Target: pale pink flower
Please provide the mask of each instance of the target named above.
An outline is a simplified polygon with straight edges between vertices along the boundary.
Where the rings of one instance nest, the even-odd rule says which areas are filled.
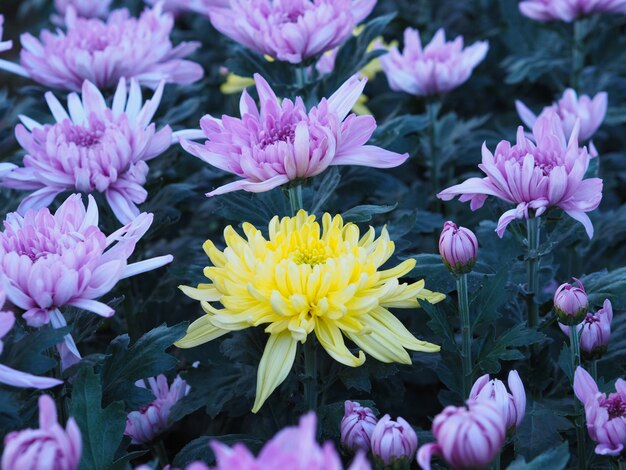
[[[0,282],[9,300],[17,307],[24,310],[23,317],[30,326],[39,327],[50,322],[54,328],[66,327],[66,322],[59,309],[70,306],[92,312],[103,317],[111,317],[114,313],[114,309],[96,300],[109,292],[120,280],[164,266],[172,261],[172,255],[163,256],[128,264],[128,259],[132,254],[138,241],[150,227],[153,218],[152,214],[142,213],[133,221],[107,237],[98,227],[98,209],[93,197],[89,195],[87,209],[83,203],[80,194],[70,196],[53,214],[46,208],[28,211],[24,216],[14,213],[8,214],[4,222],[4,231],[0,232]],[[65,337],[65,346],[74,357],[81,358],[72,336]]]
[[[524,134],[524,129],[520,126],[517,133],[517,142],[513,145],[507,141],[500,141],[493,155],[483,143],[482,162],[479,167],[487,176],[483,178],[471,178],[460,184],[446,189],[437,195],[446,202],[460,195],[460,201],[470,201],[472,211],[481,208],[488,196],[493,196],[515,205],[514,209],[508,210],[500,217],[496,232],[502,237],[507,226],[514,220],[540,216],[550,208],[559,207],[571,217],[583,224],[589,237],[593,237],[593,225],[586,213],[595,210],[601,202],[603,182],[598,178],[584,179],[591,158],[586,149],[578,147],[578,125],[574,128],[568,143],[565,138],[560,119],[553,111],[538,118],[533,130],[534,142]]]
[[[67,14],[69,9],[73,8],[77,16],[85,18],[106,18],[109,13],[112,0],[54,0],[54,6],[58,13],[63,17]]]
[[[163,90],[163,82],[157,89],[153,97],[142,105],[142,94],[138,82],[132,79],[128,93],[126,80],[121,78],[110,109],[101,92],[90,82],[83,82],[82,98],[72,92],[68,97],[68,113],[51,92],[46,93],[46,100],[56,123],[43,125],[27,117],[20,116],[22,123],[16,127],[16,138],[26,152],[23,168],[16,169],[2,178],[2,186],[20,190],[35,191],[21,201],[18,211],[22,213],[32,208],[37,209],[48,206],[58,195],[66,191],[88,193],[103,193],[119,221],[127,224],[141,213],[136,205],[144,202],[148,196],[144,186],[149,169],[146,162],[156,157],[170,147],[172,135],[169,125],[158,131],[151,121],[159,105]]]
[[[613,317],[613,311],[611,301],[606,299],[602,308],[595,313],[588,312],[584,320],[577,327],[580,340],[580,348],[583,356],[591,360],[594,360],[600,357],[606,352],[611,335],[611,325]],[[569,337],[570,331],[568,326],[559,323],[560,329]]]
[[[228,7],[230,0],[144,0],[146,4],[153,6],[160,2],[163,2],[163,10],[178,15],[187,12],[199,13],[208,17],[211,8],[220,7]]]
[[[41,395],[39,399],[39,429],[27,429],[10,433],[5,438],[1,465],[4,470],[75,470],[79,467],[82,451],[82,440],[80,430],[72,416],[68,420],[64,430],[58,422],[56,409],[54,400],[49,395]]]
[[[470,392],[469,398],[470,400],[491,402],[499,409],[506,422],[506,428],[511,429],[520,425],[524,418],[526,407],[526,393],[522,382],[517,371],[512,370],[509,373],[507,382],[509,391],[503,382],[498,379],[491,379],[488,373],[477,379]]]
[[[522,14],[534,20],[544,22],[558,20],[558,21],[571,22],[583,16],[589,15],[593,13],[617,13],[626,14],[626,0],[524,0],[519,3],[519,9]]]
[[[298,426],[284,428],[267,443],[256,458],[243,444],[236,444],[231,448],[217,441],[212,441],[211,446],[215,454],[217,464],[214,470],[274,470],[278,469],[301,470],[343,470],[341,461],[332,443],[328,442],[321,446],[316,442],[316,417],[314,413],[309,413],[301,418]],[[359,453],[348,470],[372,470],[363,453]]]
[[[484,41],[477,42],[465,48],[462,35],[452,41],[446,42],[444,29],[439,29],[429,44],[422,48],[419,31],[408,27],[404,33],[404,49],[401,54],[395,46],[390,49],[388,54],[383,55],[379,60],[386,75],[391,89],[395,91],[401,91],[418,96],[428,96],[446,93],[456,88],[468,80],[473,70],[485,57],[489,49],[488,42]]]
[[[344,416],[341,422],[341,443],[344,447],[353,451],[361,450],[368,452],[371,446],[371,437],[377,422],[376,417],[371,409],[360,405],[360,403],[346,400],[344,406]]]
[[[71,8],[65,18],[67,31],[57,30],[53,32],[44,29],[38,39],[27,32],[21,36],[22,49],[20,57],[21,66],[0,61],[0,68],[28,77],[47,87],[75,91],[79,91],[86,79],[101,89],[115,87],[121,78],[134,78],[143,85],[156,88],[162,80],[168,83],[189,84],[203,78],[202,66],[184,59],[201,45],[196,42],[184,42],[175,47],[169,38],[175,21],[171,14],[162,12],[162,6],[158,4],[155,8],[145,10],[138,19],[131,17],[127,9],[112,11],[107,20],[78,18]]]
[[[415,458],[418,445],[418,438],[416,433],[407,421],[400,417],[393,421],[389,415],[385,415],[377,423],[372,434],[371,441],[371,448],[373,456],[380,461],[386,466],[391,467],[395,465],[399,465],[403,462],[410,462]]]
[[[211,9],[210,14],[211,21],[215,28],[230,38],[251,49],[279,60],[297,64],[340,45],[349,37],[357,24],[368,16],[376,4],[375,0],[231,0],[228,7]]]
[[[601,125],[606,115],[608,103],[608,96],[606,92],[601,92],[597,94],[592,98],[586,95],[577,96],[576,91],[572,89],[566,89],[562,97],[556,102],[542,110],[540,115],[550,111],[556,112],[560,118],[566,138],[570,137],[577,121],[580,120],[580,126],[579,137],[580,141],[585,141],[591,138]],[[522,102],[516,99],[515,105],[518,113],[525,125],[529,128],[533,128],[538,117]]]
[[[186,382],[177,376],[170,386],[165,375],[162,374],[154,378],[147,379],[148,384],[156,399],[144,406],[140,410],[129,413],[127,419],[125,435],[130,436],[133,444],[143,444],[151,441],[157,436],[165,431],[170,427],[168,421],[171,409],[174,405],[188,394],[190,389]],[[135,383],[138,387],[146,388],[145,382],[141,380]]]
[[[578,286],[567,283],[562,284],[556,291],[553,298],[554,307],[560,322],[570,325],[574,325],[580,323],[587,313],[589,305],[588,298],[583,285],[580,280],[574,278]]]
[[[589,373],[579,366],[576,370],[574,380],[574,391],[577,398],[584,404],[588,434],[597,444],[595,450],[596,454],[603,455],[618,456],[623,453],[626,445],[626,381],[620,378],[615,383],[616,392],[608,395],[600,392],[596,383]]]
[[[241,119],[223,115],[221,120],[207,115],[200,121],[202,131],[181,131],[174,134],[181,139],[181,144],[186,151],[212,165],[242,178],[219,188],[206,195],[211,196],[243,189],[252,192],[264,192],[293,180],[316,176],[332,165],[359,165],[380,168],[396,167],[406,161],[408,155],[394,153],[372,145],[365,145],[376,128],[376,120],[371,116],[359,116],[348,114],[362,93],[366,80],[354,76],[345,83],[328,99],[324,98],[317,106],[307,111],[302,98],[279,100],[267,82],[259,74],[254,75],[260,102],[260,110],[245,89],[241,97],[240,104]],[[203,145],[185,140],[184,137],[209,139]]]
[[[506,435],[506,417],[502,415],[501,411],[494,403],[486,401],[477,402],[469,400],[464,407],[447,406],[434,420],[431,428],[436,441],[422,446],[417,453],[417,461],[423,470],[431,470],[431,461],[433,456],[440,455],[454,470],[487,468],[500,451],[504,443]]]
[[[50,388],[63,383],[62,381],[52,378],[35,376],[31,374],[15,370],[0,363],[0,383],[16,387],[45,389]],[[3,347],[2,338],[13,328],[15,321],[15,317],[13,312],[2,310],[6,300],[6,296],[4,290],[0,289],[0,354],[2,353]]]

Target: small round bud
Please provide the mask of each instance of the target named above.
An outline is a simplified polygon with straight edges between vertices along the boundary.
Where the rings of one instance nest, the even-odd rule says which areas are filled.
[[[345,403],[345,413],[341,423],[341,443],[345,448],[355,452],[362,450],[369,453],[371,445],[371,437],[377,422],[375,415],[371,409],[360,405],[360,403],[347,400]]]
[[[371,440],[371,449],[375,459],[387,467],[401,466],[403,463],[412,461],[416,455],[418,443],[418,439],[416,433],[406,420],[400,417],[396,421],[392,421],[389,415],[385,415],[376,425],[373,432]]]
[[[561,285],[554,294],[554,308],[561,323],[567,326],[576,325],[582,322],[586,315],[588,310],[588,298],[583,286],[579,280],[574,278],[579,287],[566,283]]]
[[[477,256],[478,244],[477,238],[471,230],[463,227],[457,227],[452,221],[446,221],[439,240],[439,251],[443,261],[447,268],[454,274],[458,275],[470,272],[475,264]]]

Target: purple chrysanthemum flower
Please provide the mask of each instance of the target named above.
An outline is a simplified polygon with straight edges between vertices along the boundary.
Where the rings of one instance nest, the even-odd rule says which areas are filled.
[[[0,363],[0,383],[16,387],[47,389],[63,383],[61,380],[47,377],[40,377],[13,369]],[[0,288],[0,354],[2,353],[3,347],[2,339],[13,327],[15,323],[15,317],[13,312],[2,310],[6,300],[6,295],[3,289]]]
[[[588,372],[579,366],[575,371],[574,384],[574,391],[578,399],[583,403],[585,410],[587,429],[592,440],[596,442],[595,453],[601,455],[619,456],[625,454],[626,440],[626,381],[620,378],[615,383],[616,392],[608,395],[600,392],[597,384]]]
[[[130,436],[133,444],[142,444],[150,442],[157,436],[167,430],[169,426],[168,420],[172,407],[189,393],[190,388],[184,380],[177,376],[170,386],[165,375],[162,374],[154,378],[147,379],[147,384],[155,396],[155,400],[144,406],[140,410],[129,413],[127,419],[125,435]],[[147,388],[143,380],[136,382],[137,387]]]
[[[171,14],[162,12],[162,5],[158,4],[155,8],[145,10],[139,18],[132,18],[126,9],[116,10],[109,15],[108,20],[77,18],[74,10],[70,9],[65,19],[67,31],[43,31],[39,39],[26,32],[21,37],[22,48],[19,65],[0,61],[0,68],[28,77],[47,87],[75,91],[80,90],[85,79],[102,89],[115,87],[121,78],[135,79],[145,86],[156,88],[160,82],[187,84],[195,82],[204,76],[201,65],[183,59],[200,47],[198,42],[183,42],[174,48],[169,37],[175,21]]]
[[[359,165],[380,168],[389,168],[399,166],[408,158],[407,154],[397,154],[372,145],[365,145],[376,128],[375,119],[371,116],[359,116],[348,114],[362,93],[366,80],[354,76],[345,83],[328,99],[324,98],[317,106],[307,110],[302,99],[298,97],[295,102],[288,99],[279,100],[269,85],[260,75],[256,74],[255,81],[260,100],[260,110],[246,90],[242,94],[240,102],[241,119],[223,115],[221,120],[207,115],[200,120],[202,131],[183,131],[174,134],[181,139],[182,147],[193,155],[212,165],[243,178],[206,194],[211,196],[243,189],[252,192],[264,192],[293,180],[316,176],[332,165]],[[188,141],[184,137],[209,139],[203,145]]]
[[[351,34],[356,25],[368,16],[376,4],[376,0],[231,0],[227,8],[215,8],[210,11],[211,21],[215,28],[230,38],[251,49],[280,60],[296,64],[341,45]]]
[[[589,237],[593,237],[593,226],[586,213],[595,210],[601,202],[603,182],[598,178],[584,179],[590,159],[587,149],[578,147],[579,122],[575,127],[567,143],[560,119],[553,111],[539,117],[533,129],[534,142],[525,135],[522,126],[518,128],[516,145],[505,141],[499,142],[494,156],[483,143],[482,162],[479,167],[487,176],[483,178],[471,178],[460,184],[446,189],[437,195],[446,202],[460,195],[460,201],[470,201],[472,210],[481,208],[488,196],[493,196],[515,205],[514,209],[508,210],[500,217],[497,229],[498,236],[502,236],[507,227],[513,220],[541,216],[548,208],[559,207],[570,216],[584,225]]]
[[[484,41],[477,42],[465,48],[462,35],[447,43],[444,29],[439,29],[429,44],[423,48],[418,30],[407,28],[404,33],[404,49],[401,54],[396,46],[392,47],[389,52],[380,58],[381,65],[386,75],[391,89],[395,91],[401,91],[418,96],[428,96],[446,93],[456,88],[468,80],[473,70],[485,57],[489,49],[488,42]]]
[[[608,103],[608,96],[606,92],[601,92],[597,94],[592,98],[586,95],[582,95],[578,97],[576,91],[570,88],[565,90],[561,98],[556,102],[551,105],[546,107],[541,111],[540,115],[552,111],[556,112],[561,120],[566,138],[570,137],[574,128],[576,121],[580,120],[580,128],[579,137],[580,141],[585,141],[591,138],[601,125],[606,115]],[[530,128],[534,127],[537,117],[523,102],[516,100],[515,104],[518,114],[526,126]]]
[[[70,417],[67,422],[65,429],[58,422],[55,401],[48,395],[41,395],[39,399],[39,429],[26,429],[9,433],[4,440],[4,449],[1,462],[1,467],[6,470],[39,470],[43,469],[64,470],[76,470],[80,464],[82,452],[82,439],[80,430],[74,418]]]
[[[80,194],[74,194],[67,199],[53,215],[48,208],[28,211],[23,217],[17,213],[9,213],[4,222],[4,231],[0,232],[0,283],[10,301],[24,312],[22,316],[30,326],[39,327],[50,322],[56,329],[67,325],[60,309],[70,305],[108,318],[115,313],[111,307],[96,300],[109,292],[120,280],[161,267],[171,262],[173,257],[168,255],[128,264],[137,242],[149,229],[153,218],[152,214],[141,214],[131,222],[107,237],[98,227],[98,208],[92,196],[88,195],[89,207],[85,208]],[[81,357],[70,335],[65,338],[65,348],[76,357]]]
[[[210,9],[217,7],[227,7],[230,0],[144,0],[146,4],[153,6],[160,2],[163,3],[163,7],[164,11],[171,12],[176,15],[187,12],[192,12],[201,14],[208,17],[209,15]]]
[[[544,22],[557,20],[558,21],[571,22],[580,17],[586,16],[595,13],[619,13],[626,14],[626,0],[524,0],[519,3],[519,9],[522,14],[534,20]]]
[[[106,18],[110,11],[112,0],[54,0],[55,9],[61,17],[65,17],[69,10],[73,8],[77,16],[85,18]]]
[[[277,469],[302,470],[342,470],[343,468],[340,458],[332,443],[328,442],[321,446],[316,442],[316,415],[311,412],[301,418],[298,426],[292,426],[284,428],[265,444],[256,458],[243,444],[236,444],[231,448],[218,441],[212,441],[211,446],[215,454],[217,464],[214,470],[273,470]],[[372,470],[363,453],[359,452],[348,470]]]
[[[107,107],[103,94],[92,84],[84,81],[81,99],[75,92],[68,96],[68,113],[50,91],[46,95],[46,101],[57,123],[42,125],[27,117],[20,117],[23,124],[16,127],[17,140],[26,152],[23,168],[17,168],[4,177],[2,185],[13,189],[34,191],[21,202],[18,210],[21,214],[32,208],[37,209],[48,206],[61,192],[103,193],[119,221],[125,223],[132,221],[140,212],[136,205],[145,202],[148,192],[143,188],[149,168],[146,162],[164,152],[171,144],[172,135],[169,125],[157,131],[152,119],[159,105],[163,90],[163,82],[157,89],[152,99],[142,105],[142,96],[138,82],[132,79],[128,93],[125,79],[120,79],[111,108]]]

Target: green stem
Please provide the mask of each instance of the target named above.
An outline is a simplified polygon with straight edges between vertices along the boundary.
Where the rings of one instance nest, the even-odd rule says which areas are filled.
[[[531,217],[527,219],[527,239],[528,243],[527,262],[527,277],[528,281],[527,290],[527,311],[528,323],[530,327],[537,327],[539,320],[539,306],[538,302],[539,294],[539,258],[538,254],[540,235],[540,219],[535,217]]]
[[[583,24],[580,20],[574,22],[573,27],[572,56],[572,68],[571,72],[570,85],[574,90],[579,91],[581,74],[584,66],[585,55],[584,46],[584,37]]]
[[[315,338],[313,334],[311,337],[308,337],[303,346],[304,354],[304,365],[305,369],[304,386],[304,397],[307,411],[313,411],[317,412],[317,363],[315,343]]]
[[[580,470],[584,470],[586,465],[585,444],[585,434],[581,404],[579,400],[575,399],[575,421],[577,440],[578,462],[578,467]],[[574,375],[578,366],[580,366],[580,343],[579,336],[576,325],[569,325],[570,335],[570,342],[572,365],[572,372]]]
[[[472,383],[472,371],[473,373],[471,347],[472,337],[468,297],[467,274],[463,274],[457,277],[457,285],[459,309],[461,323],[462,343],[462,352],[461,350],[463,377],[462,386],[463,400],[468,398]]]
[[[163,468],[169,465],[169,461],[165,447],[162,439],[157,440],[152,447],[153,454],[158,460],[160,467]]]
[[[592,360],[590,363],[590,373],[595,381],[597,382],[598,377],[597,366],[597,360]]]
[[[293,186],[289,187],[288,192],[289,199],[291,211],[293,216],[297,214],[299,210],[303,209],[302,188],[301,183]]]
[[[626,470],[626,460],[625,460],[621,458],[617,461],[618,469],[621,470]]]
[[[429,123],[429,146],[431,162],[431,179],[433,195],[435,196],[435,206],[438,206],[438,200],[436,196],[439,192],[439,163],[438,159],[437,136],[436,128],[437,122],[437,114],[439,105],[435,100],[426,104]]]
[[[492,466],[493,470],[500,470],[501,466],[501,453],[498,453],[498,454],[495,459]]]

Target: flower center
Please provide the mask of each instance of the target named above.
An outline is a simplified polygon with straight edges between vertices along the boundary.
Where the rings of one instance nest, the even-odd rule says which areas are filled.
[[[600,320],[590,313],[587,313],[585,320],[584,320],[586,324],[591,324],[598,323]]]
[[[626,417],[626,402],[622,396],[618,394],[611,394],[609,397],[602,405],[607,411],[609,415],[609,419],[612,419],[622,417]]]
[[[292,255],[292,260],[297,264],[307,264],[311,266],[325,263],[329,256],[328,250],[326,246],[322,241],[318,240],[318,241],[311,243],[307,246],[300,246]]]
[[[79,147],[88,148],[99,145],[104,133],[104,125],[101,123],[97,123],[97,125],[92,129],[76,125],[68,125],[64,130],[65,137],[67,142],[73,143]]]
[[[262,132],[259,139],[259,146],[263,149],[278,142],[282,142],[293,143],[295,136],[295,124],[288,123],[270,130]]]

